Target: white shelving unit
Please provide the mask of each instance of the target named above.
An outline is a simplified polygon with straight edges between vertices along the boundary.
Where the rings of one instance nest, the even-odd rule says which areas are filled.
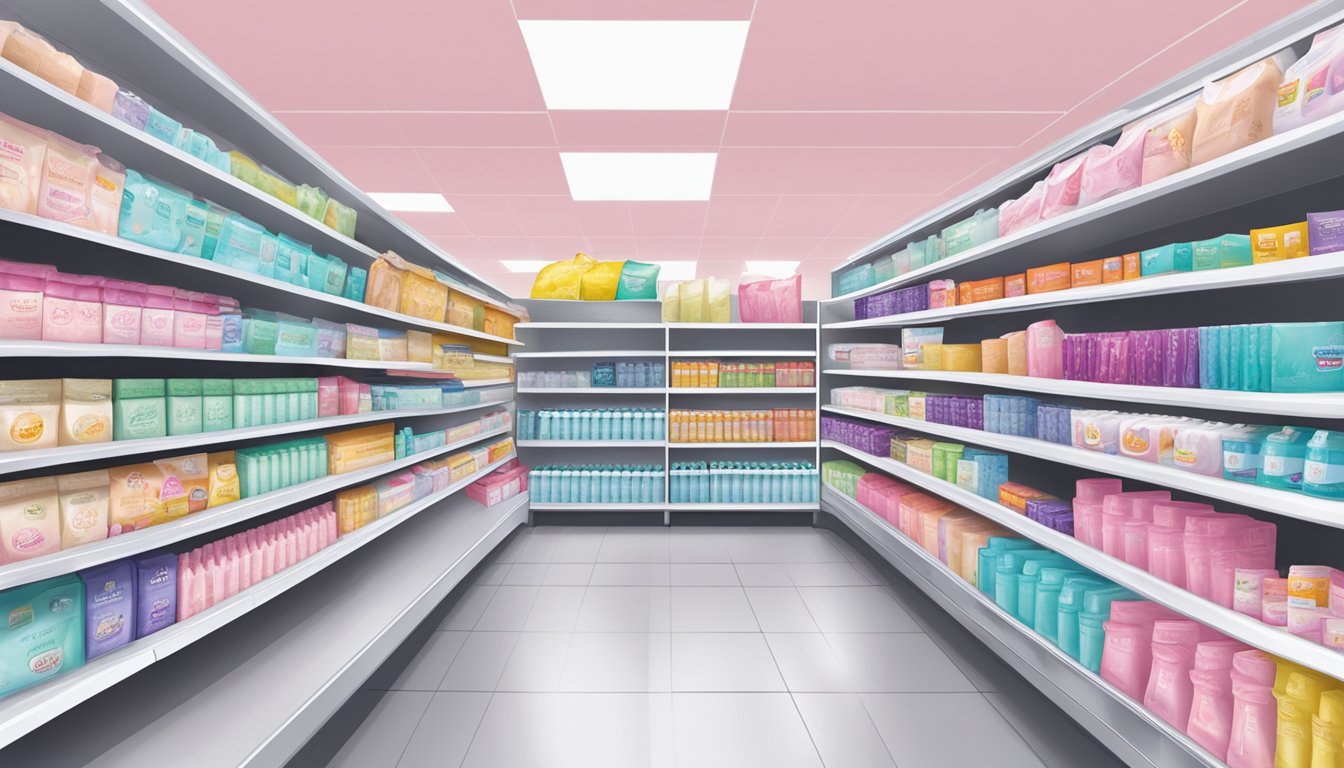
[[[674,360],[815,360],[818,328],[814,322],[765,324],[721,323],[662,323],[659,302],[591,303],[562,301],[526,301],[532,320],[517,326],[521,339],[534,350],[515,354],[525,370],[570,370],[599,361],[632,358],[661,361],[669,374]],[[774,407],[817,408],[817,387],[672,388],[662,381],[658,388],[608,388],[520,387],[517,391],[524,409],[551,407],[607,407],[590,395],[620,394],[634,407],[661,407],[665,412],[674,409],[741,409]],[[671,443],[664,441],[628,441],[524,440],[517,443],[526,464],[581,463],[568,449],[598,449],[604,458],[615,448],[633,452],[621,459],[636,464],[658,463],[669,469],[673,460],[753,460],[757,458],[817,461],[816,442]],[[665,524],[674,512],[802,512],[818,510],[818,504],[671,504],[670,481],[665,482],[664,502],[642,504],[606,503],[578,504],[532,503],[534,512],[663,512]],[[809,302],[804,307],[807,319],[815,318],[815,305]]]
[[[1300,221],[1308,211],[1333,211],[1344,170],[1330,160],[1344,148],[1344,115],[1334,115],[1121,194],[1050,219],[889,280],[820,302],[821,349],[841,342],[898,343],[903,328],[941,326],[946,343],[978,343],[1050,318],[1068,333],[1272,322],[1337,320],[1332,297],[1344,286],[1344,253],[1323,254],[1281,263],[1167,275],[862,320],[855,318],[853,299],[937,279],[980,280],[1061,262],[1086,262],[1160,246]],[[869,543],[1130,766],[1221,766],[1216,758],[1034,634],[854,500],[824,488],[821,510]],[[1344,567],[1336,554],[1344,544],[1344,502],[1270,489],[1053,443],[826,405],[821,415],[865,420],[1010,454],[1010,478],[1068,498],[1076,477],[1100,474],[1137,481],[1132,487],[1170,488],[1179,498],[1210,500],[1222,511],[1248,512],[1278,525],[1278,568],[1311,562]],[[829,403],[834,388],[857,385],[963,395],[1008,391],[1040,395],[1046,403],[1214,418],[1237,423],[1282,424],[1344,431],[1344,393],[1284,394],[1104,384],[979,373],[857,370],[827,360],[820,375],[820,400]],[[1116,137],[1123,126],[1291,44],[1300,56],[1313,33],[1344,20],[1341,8],[1319,3],[1205,65],[1171,81],[977,188],[865,247],[836,272],[885,258],[975,213],[1021,196],[1056,163]],[[1145,596],[1253,646],[1344,679],[1344,663],[1329,650],[1203,599],[992,502],[887,458],[824,440],[819,447],[823,459],[847,459],[940,495]]]
[[[152,765],[172,765],[191,753],[206,765],[282,765],[311,737],[467,573],[526,518],[526,494],[487,509],[466,497],[465,487],[515,457],[513,453],[442,490],[338,539],[331,546],[206,611],[43,683],[0,700],[0,739],[6,762],[59,765],[118,762],[134,751]],[[0,103],[9,115],[100,149],[128,166],[364,269],[384,250],[445,274],[458,291],[516,316],[507,296],[377,205],[300,141],[139,0],[104,0],[94,3],[0,0],[0,18],[19,20],[185,124],[242,151],[295,183],[315,184],[358,212],[356,239],[348,238],[269,195],[120,121],[0,59]],[[471,346],[477,361],[508,365],[521,341],[383,309],[213,263],[19,213],[0,210],[0,237],[7,258],[55,263],[62,270],[211,291],[237,298],[243,305],[377,327],[449,333]],[[0,590],[148,552],[189,548],[330,498],[333,493],[507,435],[505,426],[379,466],[314,480],[40,558],[0,566]],[[0,341],[9,378],[317,375],[326,370],[364,380],[382,372],[430,380],[450,377],[427,364],[238,354],[164,347]],[[432,409],[377,412],[174,437],[0,454],[0,480],[97,468],[192,452],[387,421],[431,429],[455,427],[491,408],[513,408],[512,378],[462,382],[483,395],[479,404]],[[141,695],[145,689],[193,694],[187,700]],[[50,739],[47,732],[77,727],[80,739]]]

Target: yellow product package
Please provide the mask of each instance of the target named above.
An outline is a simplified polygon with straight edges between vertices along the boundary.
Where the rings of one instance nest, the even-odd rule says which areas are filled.
[[[669,285],[662,300],[662,323],[680,322],[680,283]]]
[[[365,304],[393,311],[400,311],[401,295],[405,272],[385,254],[379,256],[370,267],[367,279],[364,300]]]
[[[432,363],[433,359],[433,335],[428,332],[412,330],[406,330],[407,357],[410,362]]]
[[[145,463],[112,468],[108,470],[110,485],[109,512],[109,535],[113,536],[149,527],[185,517],[190,511],[189,501],[185,490],[177,478],[168,481],[158,463]]]
[[[184,499],[189,513],[199,512],[207,508],[208,502],[209,467],[207,453],[197,453],[183,456],[158,459],[153,462],[159,469],[163,484],[160,498],[166,501],[180,497]]]
[[[451,483],[455,483],[466,478],[476,471],[476,463],[471,453],[467,452],[451,455],[447,458]]]
[[[555,262],[541,269],[536,277],[529,298],[538,299],[556,299],[579,300],[580,296],[582,276],[598,262],[582,253],[578,253],[572,260]]]
[[[483,316],[483,326],[481,330],[492,335],[510,339],[515,338],[514,327],[516,320],[514,316],[502,310],[492,306],[485,306]]]
[[[238,501],[241,497],[239,480],[236,467],[236,458],[233,450],[208,454],[208,497],[207,506],[211,508]]]
[[[446,322],[452,325],[476,330],[480,330],[484,327],[485,307],[483,302],[477,298],[457,290],[449,290],[447,302],[447,311]]]
[[[731,302],[730,281],[709,276],[706,280],[706,292],[707,322],[720,323],[731,323]]]
[[[1303,221],[1288,225],[1250,230],[1253,264],[1259,264],[1304,257],[1309,254],[1307,222]]]
[[[620,280],[621,272],[625,265],[624,261],[598,262],[589,270],[583,274],[581,279],[580,298],[586,301],[614,301]]]
[[[705,278],[683,282],[679,286],[679,322],[708,322],[707,287]]]
[[[339,474],[395,461],[395,449],[394,424],[388,423],[334,433],[326,436],[329,454],[329,474]]]

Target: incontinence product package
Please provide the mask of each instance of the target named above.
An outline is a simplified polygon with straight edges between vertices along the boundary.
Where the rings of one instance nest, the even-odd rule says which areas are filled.
[[[1296,56],[1291,49],[1286,49],[1221,80],[1206,84],[1196,104],[1197,119],[1192,143],[1191,162],[1195,165],[1206,162],[1259,141],[1274,134],[1274,114],[1285,69],[1295,62]]]
[[[83,666],[85,658],[84,647],[84,584],[72,574],[30,584],[0,593],[0,696],[4,696]]]
[[[77,574],[84,584],[85,598],[85,643],[86,659],[90,660],[124,646],[134,638],[135,602],[134,571],[130,560],[122,560],[87,569]]]

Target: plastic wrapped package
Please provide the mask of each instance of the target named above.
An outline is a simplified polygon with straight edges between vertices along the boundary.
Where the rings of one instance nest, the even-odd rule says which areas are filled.
[[[1044,192],[1040,212],[1040,219],[1047,219],[1066,213],[1079,205],[1084,164],[1090,152],[1099,150],[1095,147],[1087,153],[1083,153],[1058,163],[1051,169],[1044,182]]]
[[[32,73],[61,89],[73,95],[77,94],[83,68],[73,56],[58,50],[43,37],[34,32],[16,24],[3,42],[0,54],[15,65]]]
[[[322,220],[328,227],[350,238],[354,238],[357,216],[357,211],[334,199],[328,199]]]
[[[801,275],[778,279],[744,274],[739,282],[738,295],[739,320],[744,323],[802,323]]]
[[[45,134],[40,129],[0,113],[0,207],[35,215],[47,149]]]
[[[1282,132],[1335,113],[1344,107],[1344,28],[1338,26],[1315,34],[1307,54],[1286,69],[1275,110],[1273,124],[1275,132]]]
[[[1016,231],[1035,224],[1041,220],[1041,213],[1044,202],[1046,185],[1044,180],[1037,182],[1029,191],[1020,198],[1002,204],[999,208],[999,236],[1005,236]]]
[[[1284,70],[1296,60],[1295,54],[1289,48],[1254,64],[1222,80],[1206,84],[1196,104],[1197,118],[1191,152],[1191,163],[1195,165],[1211,160],[1259,141],[1272,135],[1274,111]]]
[[[93,179],[98,164],[96,148],[73,143],[52,134],[48,138],[37,204],[37,215],[87,229],[93,229],[95,224],[92,201]]]
[[[370,267],[363,300],[367,304],[392,311],[399,311],[404,275],[404,271],[394,262],[380,255]]]
[[[1191,150],[1197,119],[1195,107],[1197,96],[1181,102],[1166,109],[1154,116],[1144,133],[1141,183],[1146,184],[1187,169],[1191,164]]]
[[[1114,146],[1102,145],[1092,147],[1086,154],[1081,177],[1081,188],[1079,204],[1085,206],[1140,186],[1142,180],[1145,140],[1151,119],[1133,122],[1124,128]]]
[[[661,302],[661,321],[667,323],[680,321],[680,283],[668,286]]]
[[[540,270],[534,282],[530,295],[534,299],[553,299],[576,300],[580,299],[581,282],[583,275],[597,264],[595,260],[582,253],[577,253],[573,259],[550,264]]]
[[[621,261],[596,262],[581,275],[579,298],[585,301],[615,301],[622,271],[626,262]]]
[[[661,269],[659,265],[626,260],[621,271],[615,295],[615,300],[657,300],[657,283]]]

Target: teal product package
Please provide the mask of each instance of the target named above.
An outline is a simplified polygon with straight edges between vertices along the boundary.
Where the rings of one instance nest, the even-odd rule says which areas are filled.
[[[657,281],[661,269],[659,265],[627,260],[622,268],[615,296],[615,300],[657,300]]]
[[[0,696],[5,696],[83,666],[85,661],[84,632],[85,597],[83,584],[77,576],[70,574],[0,592]]]

